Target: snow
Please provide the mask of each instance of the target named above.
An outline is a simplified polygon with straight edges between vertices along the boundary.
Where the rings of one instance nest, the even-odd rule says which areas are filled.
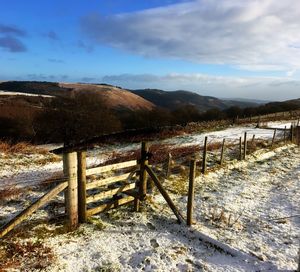
[[[0,95],[13,95],[17,96],[15,95],[28,96],[33,96],[44,97],[51,98],[55,96],[47,95],[37,94],[27,93],[17,92],[1,91],[0,89]]]
[[[174,216],[160,194],[155,191],[139,213],[132,212],[132,206],[127,206],[95,216],[90,223],[82,224],[77,231],[65,234],[49,235],[42,242],[52,248],[57,258],[47,271],[220,271],[290,271],[297,268],[300,226],[300,193],[299,189],[300,177],[300,148],[294,145],[288,145],[271,150],[260,150],[248,156],[246,161],[229,161],[223,167],[196,177],[194,218],[195,222],[192,227],[177,224]],[[62,172],[62,159],[54,155],[36,154],[26,155],[22,154],[6,155],[1,153],[0,164],[0,176],[5,185],[29,180],[34,183]],[[249,127],[237,127],[203,134],[179,136],[163,141],[163,143],[178,144],[202,144],[206,135],[215,141],[221,141],[224,137],[235,142],[246,130],[250,138],[252,134],[270,139],[273,135],[273,130],[256,129]],[[185,214],[187,202],[187,178],[172,174],[170,179],[165,181],[164,186],[179,209]],[[0,204],[0,219],[8,219],[28,205],[28,199],[17,200],[4,204]],[[94,165],[104,160],[117,150],[116,146],[94,148],[88,152],[88,166]],[[139,148],[138,144],[131,145],[118,145],[118,150],[129,150]],[[174,184],[183,183],[183,191],[175,193]],[[33,218],[45,217],[45,210],[39,210]],[[57,227],[47,223],[48,229]],[[32,228],[28,233],[35,233]],[[43,224],[35,226],[36,230]],[[218,248],[224,248],[225,252]],[[38,193],[32,196],[37,197]]]
[[[292,215],[299,214],[300,150],[296,147],[291,145],[266,152],[261,150],[249,157],[248,161],[228,163],[226,167],[197,178],[194,217],[196,223],[191,228],[177,224],[174,217],[160,194],[155,194],[145,207],[141,213],[133,213],[129,207],[111,211],[107,214],[102,214],[95,217],[102,226],[100,231],[95,224],[85,224],[81,226],[79,231],[80,235],[70,234],[51,238],[46,241],[55,251],[58,257],[58,263],[51,271],[94,271],[101,268],[110,268],[114,271],[283,271],[296,269],[300,226],[299,217],[288,218]],[[209,220],[212,206],[225,208],[225,215],[232,214],[233,226],[229,227],[216,220],[215,224]],[[218,241],[233,248],[232,252],[239,252],[235,258],[203,242],[203,236],[208,236]],[[186,210],[187,195],[170,193],[171,197],[182,211]],[[167,188],[172,188],[172,178],[163,185]],[[273,219],[288,217],[285,221],[277,221]],[[249,256],[246,262],[244,256]]]
[[[298,123],[299,122],[294,120],[292,121],[279,121],[269,122],[267,123],[267,127],[272,128],[279,128],[283,129],[286,128],[288,129],[292,126],[290,125],[296,126]]]
[[[208,143],[222,142],[225,137],[227,143],[237,143],[240,137],[244,137],[244,133],[247,132],[247,139],[251,139],[254,134],[256,139],[272,139],[274,131],[269,129],[264,129],[249,127],[244,127],[236,127],[228,128],[224,130],[210,132],[197,134],[192,134],[181,136],[176,137],[162,141],[162,143],[170,144],[183,145],[193,145],[197,144],[202,145],[206,136],[208,137]],[[282,133],[278,132],[277,137],[281,136]]]

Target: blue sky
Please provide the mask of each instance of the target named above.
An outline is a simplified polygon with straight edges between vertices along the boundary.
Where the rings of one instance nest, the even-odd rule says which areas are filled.
[[[197,92],[201,94],[222,97],[239,97],[274,100],[281,100],[300,97],[300,19],[300,4],[295,0],[280,1],[276,0],[196,0],[190,1],[152,0],[144,1],[138,0],[90,1],[76,0],[72,1],[46,0],[0,0],[0,80],[38,80],[84,82],[100,82],[113,84],[128,88],[159,88],[169,90],[184,89]]]

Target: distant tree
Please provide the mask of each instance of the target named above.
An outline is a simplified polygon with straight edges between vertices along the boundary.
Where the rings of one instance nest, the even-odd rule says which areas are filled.
[[[54,99],[45,111],[36,118],[35,123],[35,129],[37,133],[36,138],[40,141],[46,140],[49,141],[61,141],[68,143],[77,141],[121,130],[121,123],[113,113],[109,110],[107,108],[99,96],[88,93],[79,93],[74,95],[74,98],[70,99]]]
[[[243,113],[240,107],[236,106],[233,106],[229,108],[224,111],[226,114],[227,118],[232,119],[234,123],[238,117],[239,118],[242,114]]]
[[[216,108],[215,109],[211,109],[206,111],[206,112],[201,115],[201,119],[205,121],[215,120],[219,120],[226,119],[226,114],[222,111]]]
[[[195,106],[191,105],[187,105],[173,111],[172,113],[173,119],[175,123],[184,125],[190,122],[195,122],[200,120],[201,119],[201,115],[199,111]]]

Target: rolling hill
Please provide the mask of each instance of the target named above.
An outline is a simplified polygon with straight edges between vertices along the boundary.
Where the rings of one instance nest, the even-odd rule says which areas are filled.
[[[190,105],[195,106],[199,111],[203,112],[213,108],[217,108],[222,110],[232,106],[238,106],[242,108],[249,107],[257,106],[257,104],[248,102],[236,101],[228,100],[224,100],[209,96],[203,96],[196,93],[181,90],[175,91],[166,91],[155,89],[143,89],[139,90],[132,90],[131,92],[153,103],[154,105],[171,110],[179,108],[183,106]]]
[[[12,81],[0,82],[0,90],[2,91],[0,97],[0,103],[9,96],[10,98],[10,104],[13,108],[13,101],[16,101],[16,104],[22,103],[22,99],[28,107],[30,103],[28,100],[29,94],[40,95],[33,100],[35,104],[37,99],[41,101],[40,106],[43,107],[43,101],[42,96],[45,95],[53,97],[70,98],[74,98],[77,94],[90,92],[95,98],[95,95],[104,102],[107,107],[114,110],[137,110],[141,109],[150,110],[156,107],[152,103],[139,96],[134,94],[131,92],[121,88],[102,84],[61,83],[48,82]],[[13,92],[19,93],[14,98]],[[8,95],[4,95],[6,91]],[[23,92],[25,96],[21,96]]]

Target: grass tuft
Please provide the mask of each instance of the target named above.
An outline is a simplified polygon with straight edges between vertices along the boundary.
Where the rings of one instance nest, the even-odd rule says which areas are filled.
[[[44,155],[48,153],[47,149],[39,148],[27,142],[22,142],[14,143],[7,141],[0,141],[0,152],[6,154],[14,154],[18,153],[27,154],[34,154],[32,153],[42,154]]]
[[[24,241],[26,242],[7,240],[9,241],[1,241],[0,246],[0,271],[13,271],[16,269],[23,271],[27,271],[44,269],[50,266],[53,262],[55,258],[51,248],[44,245],[39,241],[35,242],[29,241]]]

